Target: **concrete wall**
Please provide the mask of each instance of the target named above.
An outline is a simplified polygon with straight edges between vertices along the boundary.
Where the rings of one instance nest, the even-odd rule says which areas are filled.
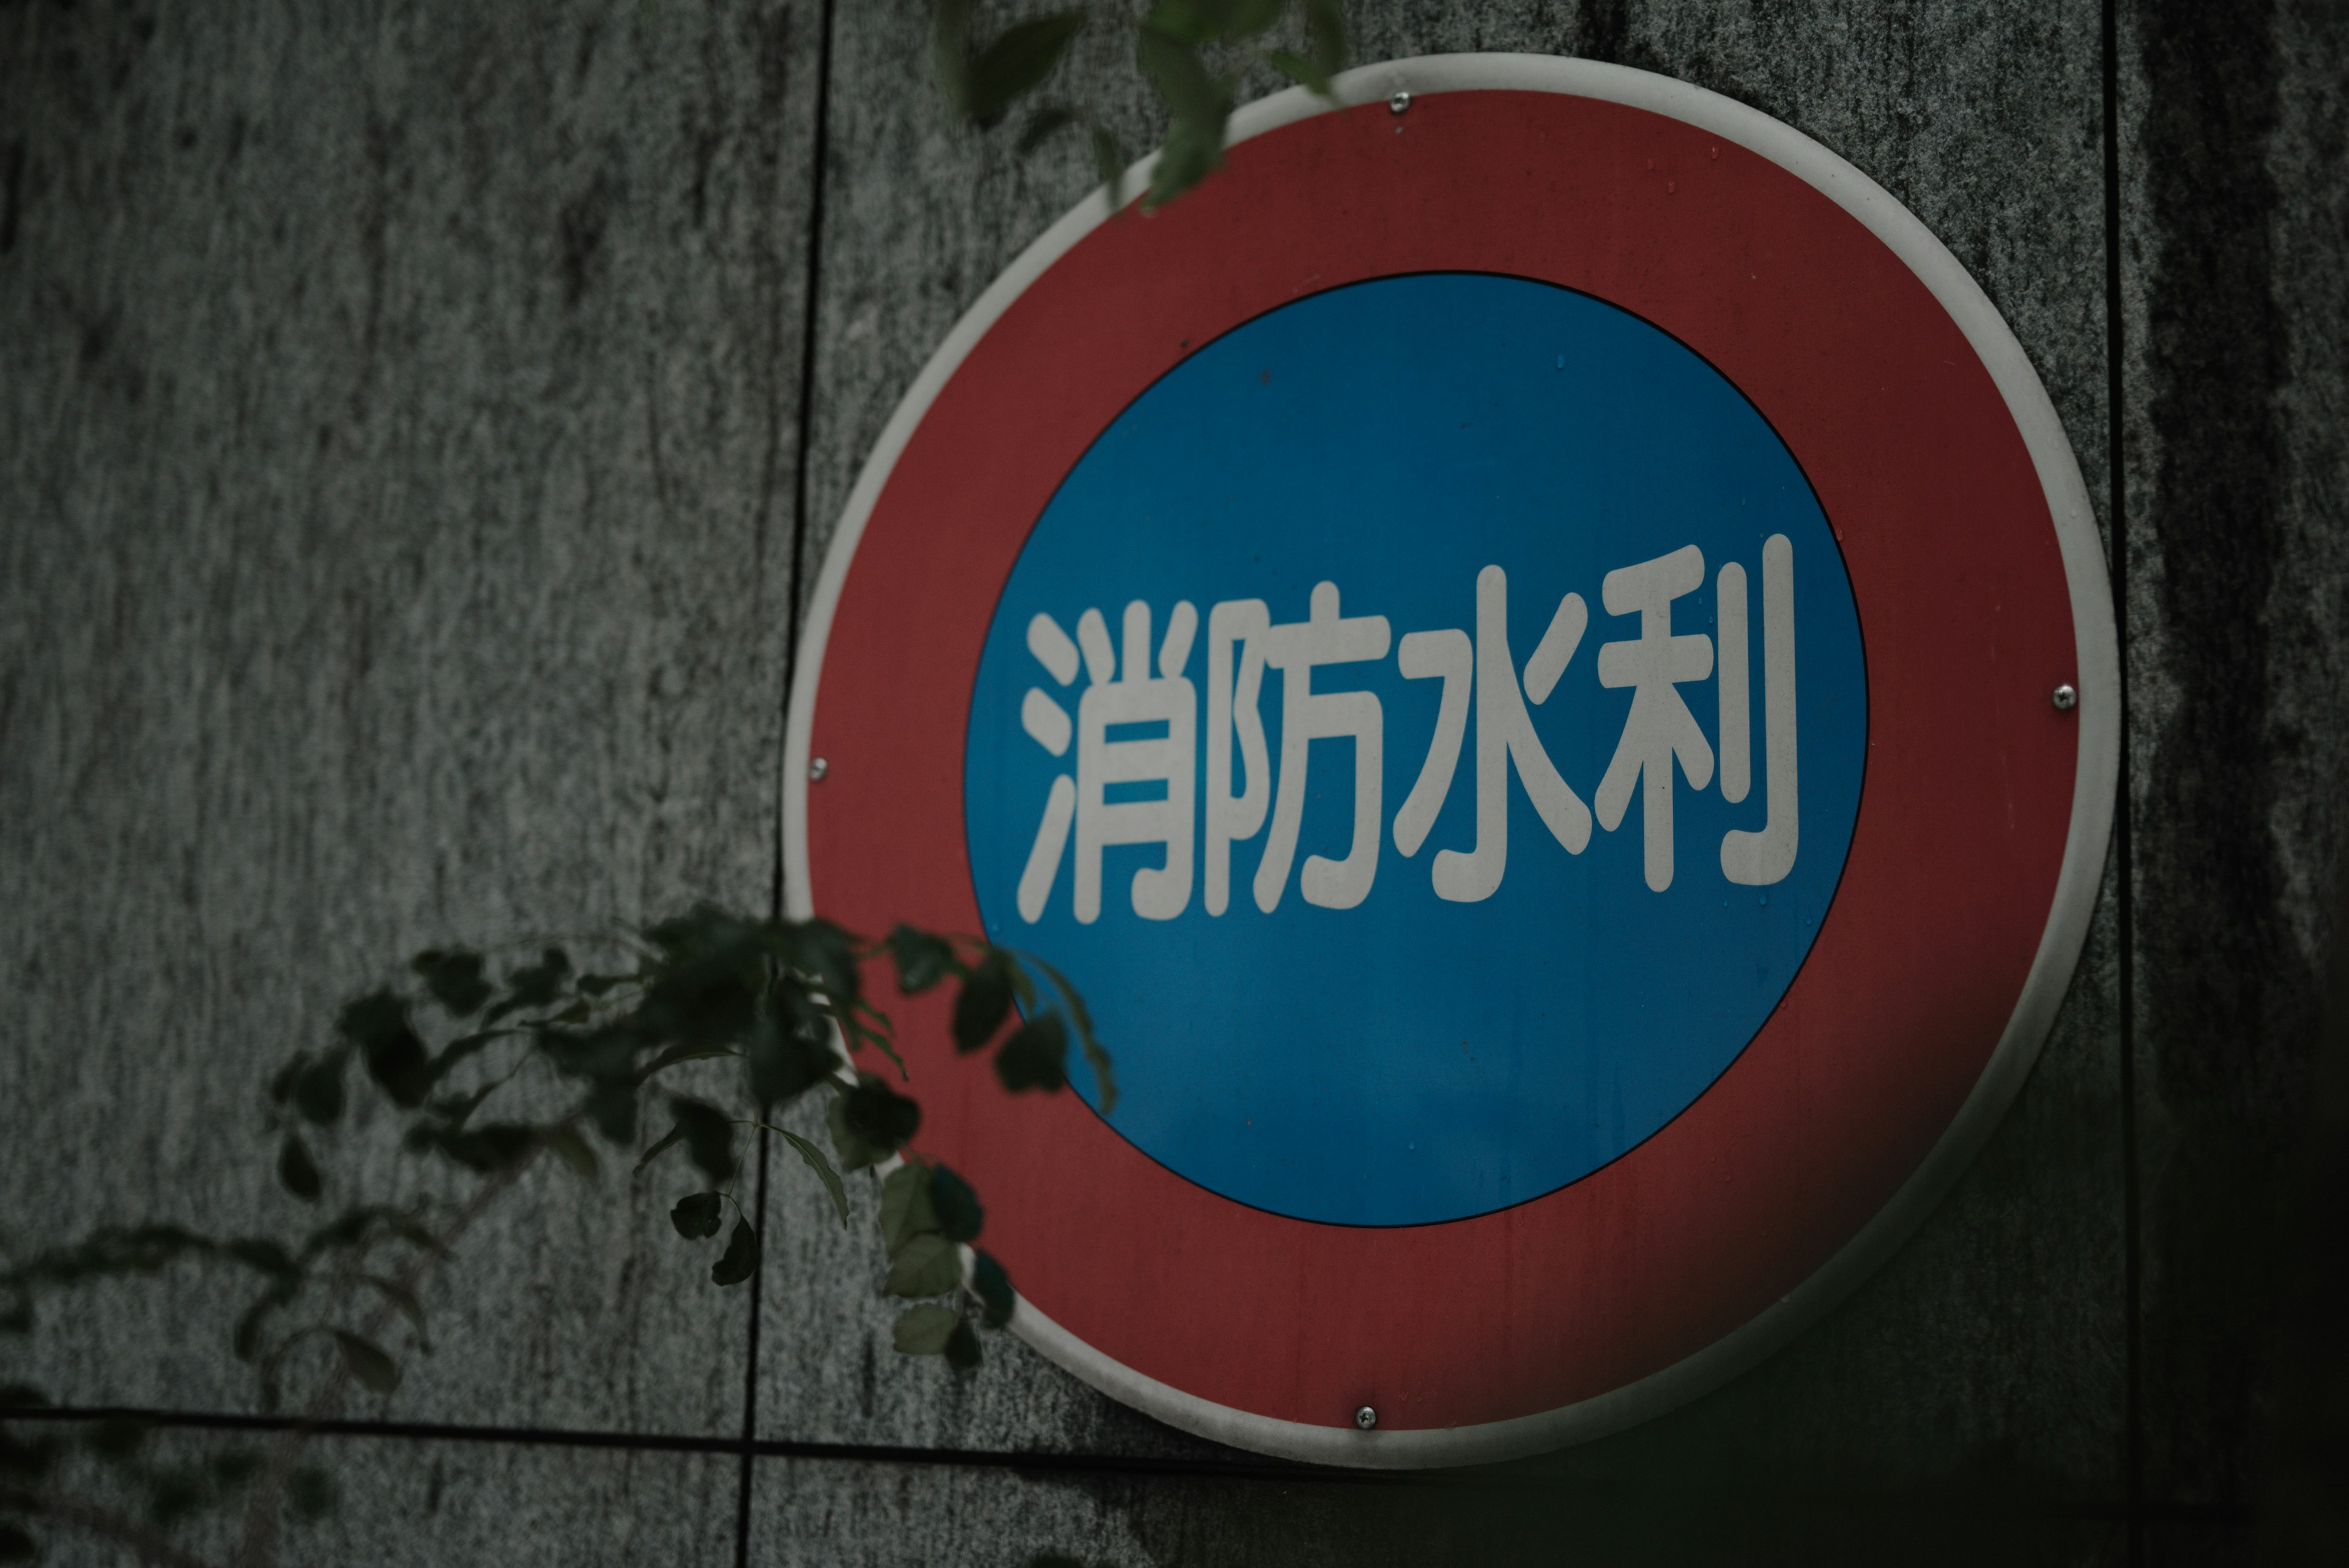
[[[181,6],[17,0],[0,6],[0,981],[14,1005],[0,1065],[0,1236],[19,1248],[130,1215],[270,1229],[294,1220],[254,1143],[256,1078],[394,956],[433,941],[583,928],[708,896],[760,908],[775,897],[781,714],[795,618],[864,453],[921,362],[997,270],[1089,184],[1074,151],[1031,161],[942,125],[926,92],[919,0]],[[2122,823],[2090,948],[2038,1071],[1988,1151],[1897,1260],[1793,1348],[1693,1407],[1611,1440],[1473,1479],[1326,1480],[1212,1448],[1131,1415],[1005,1343],[972,1380],[892,1355],[868,1231],[843,1240],[779,1164],[761,1297],[710,1292],[648,1192],[585,1200],[541,1172],[434,1290],[435,1348],[362,1432],[326,1440],[349,1501],[302,1549],[322,1562],[1017,1563],[1047,1547],[1117,1563],[1887,1559],[2200,1563],[2246,1553],[2261,1424],[2277,1184],[2304,1101],[2349,754],[2349,21],[2334,5],[1840,3],[1358,0],[1361,58],[1475,48],[1582,54],[1678,76],[1779,116],[1846,156],[1914,209],[1989,290],[2047,382],[2100,507],[2122,601],[2130,715]],[[81,1404],[239,1413],[252,1395],[221,1349],[237,1298],[192,1272],[109,1290],[28,1347],[40,1380]],[[1139,145],[1153,129],[1106,37],[1071,67]]]

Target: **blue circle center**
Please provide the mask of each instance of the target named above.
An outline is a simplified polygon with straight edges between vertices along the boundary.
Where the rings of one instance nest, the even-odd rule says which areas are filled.
[[[1584,295],[1517,278],[1444,274],[1392,277],[1301,298],[1205,345],[1154,385],[1098,437],[1039,518],[1001,594],[976,678],[964,774],[970,867],[988,938],[1049,960],[1085,997],[1120,1081],[1112,1127],[1172,1171],[1237,1201],[1309,1221],[1392,1226],[1457,1220],[1525,1201],[1585,1177],[1651,1137],[1705,1091],[1756,1034],[1804,961],[1839,879],[1857,807],[1868,742],[1861,630],[1835,536],[1798,465],[1752,404],[1699,356],[1640,318]],[[1072,1055],[1076,1086],[1098,1106],[1092,1077]]]

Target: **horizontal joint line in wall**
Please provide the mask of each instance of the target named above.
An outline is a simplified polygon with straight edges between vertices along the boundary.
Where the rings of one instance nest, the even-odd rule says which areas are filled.
[[[1583,1482],[1520,1468],[1478,1471],[1378,1471],[1272,1461],[1195,1459],[1075,1453],[1019,1452],[616,1431],[340,1418],[307,1423],[316,1436],[571,1448],[1005,1469],[1019,1474],[1077,1474],[1362,1485],[1539,1490],[1553,1496],[1587,1491],[1621,1501],[1630,1490],[1619,1483]],[[1797,1493],[1782,1487],[1755,1491],[1751,1501],[1792,1511],[1995,1512],[2064,1519],[2119,1521],[2133,1514],[2127,1503],[1850,1490]],[[117,1407],[8,1408],[0,1421],[91,1422],[121,1417],[160,1428],[278,1433],[305,1425],[296,1417]],[[2249,1510],[2230,1504],[2147,1502],[2133,1511],[2143,1521],[2232,1524],[2249,1521]]]

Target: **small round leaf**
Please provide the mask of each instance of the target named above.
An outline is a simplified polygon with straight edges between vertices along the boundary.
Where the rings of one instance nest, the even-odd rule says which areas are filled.
[[[756,1270],[761,1255],[758,1232],[747,1220],[738,1220],[724,1253],[711,1270],[712,1282],[721,1286],[730,1286],[747,1281]]]
[[[717,1233],[722,1221],[722,1203],[719,1194],[713,1191],[690,1194],[679,1200],[670,1211],[672,1224],[679,1235],[689,1240],[706,1239]]]
[[[898,1319],[893,1335],[895,1348],[904,1355],[939,1355],[945,1352],[948,1341],[962,1323],[961,1316],[950,1309],[933,1303],[914,1307]]]

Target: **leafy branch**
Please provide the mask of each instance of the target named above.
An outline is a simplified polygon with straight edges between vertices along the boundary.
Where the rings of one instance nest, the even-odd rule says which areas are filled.
[[[949,117],[981,131],[994,128],[1021,101],[1039,97],[1077,39],[1094,25],[1132,31],[1134,67],[1168,114],[1169,128],[1143,201],[1145,211],[1161,207],[1195,186],[1223,162],[1227,125],[1244,74],[1252,66],[1265,67],[1337,104],[1332,79],[1347,64],[1349,44],[1341,0],[1157,0],[1138,21],[1119,8],[1079,7],[1015,23],[982,45],[971,36],[969,0],[936,0],[929,48],[939,98]],[[1054,140],[1063,131],[1082,132],[1111,211],[1123,209],[1128,151],[1099,113],[1047,96],[1033,104],[1015,148],[1023,157]],[[1268,42],[1286,22],[1293,36],[1287,45]]]
[[[871,1169],[879,1178],[887,1294],[912,1303],[895,1326],[895,1347],[968,1371],[984,1360],[978,1329],[1007,1326],[1015,1298],[1002,1264],[978,1246],[985,1211],[967,1180],[909,1149],[922,1122],[889,1016],[872,998],[865,971],[885,958],[904,995],[953,984],[952,1038],[964,1055],[992,1050],[995,1073],[1009,1091],[1061,1089],[1072,1034],[1092,1065],[1104,1114],[1114,1105],[1114,1078],[1080,997],[1049,965],[991,944],[900,928],[875,942],[823,921],[753,919],[701,905],[682,916],[603,940],[586,968],[567,946],[550,946],[494,973],[489,956],[467,950],[428,950],[399,978],[346,1004],[326,1047],[296,1053],[267,1079],[262,1120],[280,1186],[299,1204],[320,1205],[359,1135],[354,1095],[373,1093],[409,1168],[434,1166],[476,1183],[462,1198],[358,1202],[291,1237],[213,1237],[168,1223],[108,1227],[0,1269],[0,1330],[29,1333],[44,1299],[104,1280],[155,1274],[180,1262],[225,1267],[251,1278],[255,1291],[231,1334],[233,1354],[254,1368],[264,1409],[282,1409],[288,1368],[307,1369],[313,1381],[297,1417],[265,1456],[241,1449],[200,1467],[152,1467],[140,1458],[144,1428],[102,1422],[72,1442],[19,1432],[47,1399],[25,1384],[1,1389],[0,1486],[0,1563],[34,1551],[33,1522],[92,1530],[154,1563],[198,1561],[157,1532],[242,1501],[242,1563],[273,1562],[282,1516],[316,1517],[332,1504],[332,1480],[296,1463],[303,1444],[356,1386],[384,1397],[398,1391],[403,1366],[385,1340],[400,1318],[429,1350],[420,1286],[471,1226],[543,1154],[595,1185],[606,1148],[630,1155],[636,1178],[678,1149],[698,1179],[670,1208],[671,1225],[687,1241],[707,1242],[732,1226],[709,1275],[721,1288],[751,1280],[763,1255],[759,1221],[736,1193],[755,1130],[781,1137],[817,1180],[843,1226],[851,1220],[844,1174]],[[95,1462],[143,1501],[144,1520],[69,1496],[61,1480],[67,1463]],[[826,1097],[830,1149],[780,1125],[783,1110],[816,1094]],[[726,1060],[737,1064],[718,1096],[680,1086],[680,1069]],[[667,1129],[637,1147],[657,1120]]]

